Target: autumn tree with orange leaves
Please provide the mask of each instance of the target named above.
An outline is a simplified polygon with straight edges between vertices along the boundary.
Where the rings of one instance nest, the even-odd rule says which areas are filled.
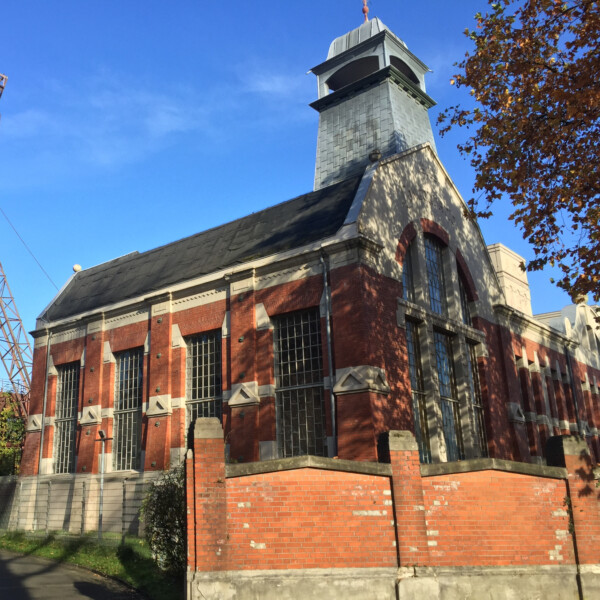
[[[469,90],[474,100],[472,107],[454,106],[441,113],[442,135],[454,127],[468,127],[468,137],[459,147],[460,152],[468,157],[475,171],[474,198],[468,202],[471,217],[489,217],[495,202],[509,199],[513,207],[511,217],[534,248],[536,258],[528,263],[528,270],[541,270],[545,265],[558,266],[560,274],[557,285],[576,299],[588,293],[600,301],[600,2],[588,0],[490,0],[487,12],[475,15],[476,28],[465,32],[475,46],[457,66],[460,71],[451,83]]]

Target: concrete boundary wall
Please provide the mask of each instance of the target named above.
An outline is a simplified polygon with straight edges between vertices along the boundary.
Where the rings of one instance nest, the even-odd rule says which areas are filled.
[[[62,531],[77,535],[98,529],[100,477],[95,474],[64,475],[0,478],[0,529],[32,531]],[[140,535],[143,527],[138,516],[146,487],[159,476],[161,472],[135,473],[111,473],[104,477],[103,531],[127,535]]]
[[[186,459],[188,520],[188,599],[297,599],[313,597],[328,600],[419,598],[546,598],[570,599],[600,597],[600,565],[599,503],[589,451],[584,441],[568,437],[558,438],[552,455],[559,458],[553,466],[526,465],[491,459],[421,466],[414,437],[408,432],[389,432],[384,444],[389,450],[388,464],[357,462],[309,456],[225,466],[223,432],[217,419],[199,419],[194,428],[194,451],[190,450]]]

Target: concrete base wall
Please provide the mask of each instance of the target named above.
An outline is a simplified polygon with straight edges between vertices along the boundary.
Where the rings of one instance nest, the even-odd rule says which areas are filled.
[[[6,529],[32,531],[62,531],[75,534],[98,530],[98,519],[100,484],[99,475],[83,474],[32,477],[10,478],[0,478],[0,527]],[[142,527],[139,518],[139,512],[146,488],[161,473],[153,472],[148,474],[138,473],[122,473],[106,475],[104,481],[103,516],[103,531],[131,535],[140,535]]]
[[[200,572],[188,573],[188,589],[187,600],[303,600],[311,598],[322,600],[396,600],[396,584],[397,568],[388,569],[300,569],[280,570],[215,572],[207,573]]]
[[[503,567],[406,568],[398,570],[398,597],[404,600],[463,600],[467,598],[482,600],[579,600],[576,566]]]
[[[444,568],[366,569],[303,569],[194,573],[188,573],[188,600],[302,600],[308,598],[323,600],[447,600],[463,600],[467,598],[482,600],[579,600],[576,566],[540,566],[536,567],[494,567],[478,568],[466,567]],[[586,573],[588,589],[584,588],[583,599],[596,598],[600,576],[599,568],[597,573]]]

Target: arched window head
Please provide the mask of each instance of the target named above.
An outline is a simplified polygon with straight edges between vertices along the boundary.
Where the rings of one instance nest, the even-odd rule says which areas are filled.
[[[404,75],[413,83],[420,88],[420,82],[417,76],[411,68],[403,61],[399,58],[395,56],[390,56],[390,64],[398,70]]]
[[[332,75],[326,82],[330,91],[336,91],[379,70],[379,59],[375,56],[360,58],[341,68]]]

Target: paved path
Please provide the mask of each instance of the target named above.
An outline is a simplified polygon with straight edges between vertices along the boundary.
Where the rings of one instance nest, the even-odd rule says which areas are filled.
[[[143,596],[121,584],[110,579],[95,574],[84,569],[31,556],[17,555],[0,550],[0,600],[79,600],[83,599],[98,600],[143,600]]]

